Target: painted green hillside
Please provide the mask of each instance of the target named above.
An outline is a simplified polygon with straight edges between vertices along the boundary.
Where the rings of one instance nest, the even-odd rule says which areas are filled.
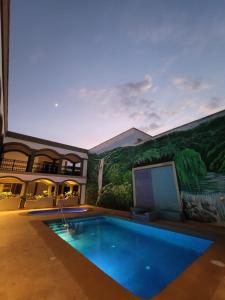
[[[191,193],[199,193],[203,192],[204,188],[201,183],[208,173],[225,174],[225,115],[203,123],[194,128],[189,130],[171,133],[147,142],[138,146],[130,147],[118,148],[100,155],[89,155],[88,177],[87,198],[88,203],[118,209],[128,209],[132,204],[132,169],[133,167],[164,162],[174,160],[176,167],[180,190]],[[104,157],[103,189],[98,196],[98,176],[99,160]]]

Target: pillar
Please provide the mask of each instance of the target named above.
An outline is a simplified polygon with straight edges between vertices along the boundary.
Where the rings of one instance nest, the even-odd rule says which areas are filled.
[[[49,184],[48,187],[48,196],[51,196],[52,189],[52,185]]]
[[[70,191],[68,192],[73,193],[73,185],[71,185],[73,184],[69,185],[70,189]]]
[[[87,166],[88,160],[84,159],[82,165],[82,176],[85,177],[87,176]]]
[[[54,196],[53,201],[53,206],[55,207],[57,203],[57,199],[59,188],[59,183],[56,183],[55,186]]]
[[[24,182],[21,192],[21,197],[20,197],[21,199],[19,208],[24,208],[24,207],[26,200],[26,196],[29,182]]]
[[[64,160],[60,159],[58,165],[58,171],[57,172],[58,174],[62,174],[62,165],[63,161]]]
[[[80,204],[83,205],[85,204],[86,192],[86,184],[82,184],[81,186],[80,197]]]
[[[21,192],[20,195],[22,197],[26,195],[28,187],[28,182],[24,182],[22,186]]]
[[[34,152],[32,152],[31,155],[30,154],[28,160],[27,165],[26,172],[32,172],[34,162],[35,156]]]

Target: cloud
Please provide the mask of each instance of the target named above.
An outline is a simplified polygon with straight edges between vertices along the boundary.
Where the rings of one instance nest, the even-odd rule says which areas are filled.
[[[120,115],[122,117],[126,117],[131,120],[135,120],[137,122],[136,126],[142,125],[147,122],[152,121],[159,121],[160,117],[155,110],[154,106],[155,102],[152,98],[152,94],[156,92],[156,88],[153,83],[152,77],[147,74],[143,80],[129,82],[113,86],[112,87],[95,89],[89,88],[82,88],[77,90],[71,89],[69,93],[76,101],[84,101],[93,106],[97,111],[96,113],[98,117],[105,119],[116,115]]]
[[[121,95],[132,96],[139,96],[144,94],[150,91],[153,87],[152,78],[150,75],[146,75],[144,78],[144,80],[137,82],[132,82],[120,85],[116,87]]]
[[[80,99],[83,101],[87,101],[91,103],[106,105],[110,108],[114,107],[116,109],[120,111],[128,111],[140,108],[148,109],[152,104],[153,100],[149,98],[149,93],[154,92],[155,90],[153,85],[151,75],[146,75],[142,81],[130,82],[122,84],[107,88],[94,89],[88,88],[82,88],[77,90],[71,89],[69,92],[70,96],[76,99]]]
[[[152,122],[146,126],[144,126],[140,127],[140,129],[146,132],[147,132],[158,129],[162,126],[161,125],[155,122]]]
[[[134,119],[138,121],[138,120],[142,120],[144,119],[148,121],[150,120],[154,120],[159,121],[161,119],[159,115],[160,114],[154,113],[156,112],[146,111],[140,111],[139,109],[139,111],[131,113],[129,116],[131,119]]]
[[[185,90],[189,91],[196,92],[212,88],[212,85],[202,82],[203,81],[199,79],[195,79],[189,76],[178,76],[172,78],[172,83],[176,88]]]
[[[166,116],[167,117],[174,117],[181,114],[183,112],[184,112],[189,109],[193,109],[200,101],[199,98],[195,97],[190,97],[192,98],[188,98],[180,99],[180,101],[175,101],[177,102],[173,105],[170,105],[169,107],[162,109],[162,114]]]
[[[200,113],[209,114],[213,113],[220,110],[225,109],[225,97],[213,96],[208,100],[203,102],[199,107],[199,111]]]

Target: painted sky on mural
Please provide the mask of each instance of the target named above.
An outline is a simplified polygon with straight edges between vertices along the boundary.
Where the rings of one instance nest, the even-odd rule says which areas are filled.
[[[172,0],[116,0],[110,1],[94,0],[11,0],[11,7],[10,82],[9,87],[9,130],[82,147],[89,148],[131,127],[139,128],[153,135],[202,117],[225,108],[225,62],[224,58],[225,48],[225,0],[176,1]]]

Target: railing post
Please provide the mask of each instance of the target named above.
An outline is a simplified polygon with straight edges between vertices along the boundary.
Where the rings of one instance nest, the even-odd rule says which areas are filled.
[[[12,168],[12,172],[13,171],[15,163],[16,160],[13,160]]]

